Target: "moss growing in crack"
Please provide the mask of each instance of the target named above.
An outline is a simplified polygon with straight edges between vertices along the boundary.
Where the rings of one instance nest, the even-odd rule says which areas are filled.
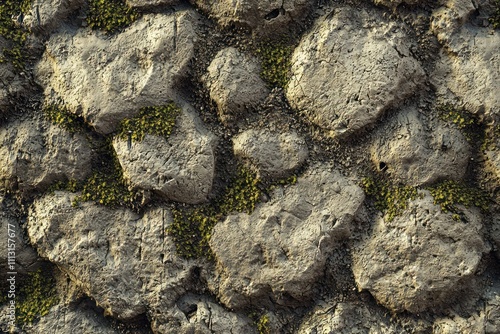
[[[0,36],[6,39],[8,44],[0,56],[0,63],[9,62],[18,70],[23,69],[26,59],[26,51],[24,48],[28,34],[27,30],[22,27],[21,22],[18,22],[18,17],[20,20],[22,16],[30,10],[31,0],[4,0],[0,6]]]
[[[16,304],[16,321],[20,324],[30,324],[37,319],[44,316],[49,312],[50,308],[58,302],[54,280],[51,276],[47,277],[42,272],[40,268],[37,272],[31,273],[21,286],[19,294],[19,300]]]
[[[269,86],[276,87],[285,88],[288,83],[290,75],[291,57],[293,51],[293,47],[284,43],[274,43],[268,42],[262,44],[257,50],[257,54],[261,61],[261,76],[263,80],[267,82]]]
[[[87,23],[90,28],[102,30],[110,34],[118,31],[128,26],[132,23],[139,17],[139,13],[125,4],[123,0],[89,0],[89,10],[87,14]]]
[[[271,332],[269,325],[269,317],[266,313],[265,315],[262,315],[257,322],[257,329],[259,334],[270,334]]]
[[[170,104],[162,106],[155,106],[142,108],[140,112],[136,117],[128,119],[124,119],[120,124],[118,132],[118,137],[125,140],[130,139],[134,141],[143,141],[145,134],[148,134],[160,136],[167,138],[170,136],[176,123],[177,118],[182,110],[173,103]]]
[[[500,0],[494,0],[493,5],[494,3],[495,10],[489,18],[489,21],[493,28],[496,29],[500,29]]]
[[[448,180],[428,188],[434,199],[434,203],[440,206],[443,212],[452,212],[454,219],[460,219],[460,211],[455,205],[462,205],[466,207],[476,206],[484,212],[488,211],[490,199],[486,193],[480,189],[474,187],[470,187],[462,183],[450,180]]]
[[[240,167],[238,173],[231,186],[226,191],[221,201],[220,208],[220,212],[226,216],[232,212],[244,212],[248,214],[252,213],[262,194],[260,184],[261,186],[261,181],[257,178],[256,174],[249,169],[244,167]]]
[[[84,130],[87,126],[83,118],[83,117],[76,115],[72,113],[66,108],[62,106],[54,105],[48,105],[43,108],[44,115],[52,124],[57,125],[66,130],[72,133],[78,132]]]
[[[445,105],[440,105],[436,108],[438,112],[441,119],[446,122],[450,122],[456,125],[461,131],[469,142],[475,142],[482,141],[484,136],[483,135],[484,131],[481,126],[481,122],[479,120],[476,115],[471,114],[462,108],[457,108],[450,104],[443,104]]]
[[[417,188],[409,186],[401,186],[393,185],[387,182],[370,178],[364,178],[361,183],[361,185],[367,195],[372,196],[374,199],[375,208],[380,211],[385,213],[388,220],[391,221],[397,216],[401,215],[407,208],[409,200],[415,200],[418,196]]]

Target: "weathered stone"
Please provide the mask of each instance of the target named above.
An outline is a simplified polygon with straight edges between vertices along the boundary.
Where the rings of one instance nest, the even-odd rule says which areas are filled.
[[[194,44],[196,40],[196,33],[195,29],[197,16],[191,9],[169,14],[153,14],[145,15],[121,33],[110,37],[99,32],[89,32],[86,28],[75,31],[67,30],[52,35],[47,43],[47,47],[43,57],[34,70],[38,80],[44,88],[47,103],[63,103],[72,112],[83,115],[90,124],[100,133],[107,134],[115,130],[120,121],[125,118],[134,116],[142,107],[180,101],[178,90],[179,83],[186,78],[189,64],[194,54]]]
[[[414,313],[443,306],[453,301],[453,297],[459,297],[457,291],[466,289],[471,283],[482,256],[488,249],[481,236],[482,230],[481,217],[478,211],[462,208],[467,222],[454,220],[451,213],[443,213],[440,207],[434,204],[432,196],[426,191],[422,191],[423,197],[410,202],[407,210],[400,216],[395,217],[392,222],[381,218],[376,221],[372,233],[356,247],[353,256],[353,272],[359,290],[367,289],[383,305],[395,312],[406,311]]]
[[[176,4],[180,1],[178,0],[126,0],[126,4],[131,7],[138,8],[146,8],[162,6],[171,6]]]
[[[434,11],[431,18],[431,30],[437,37],[440,42],[446,42],[451,36],[454,33],[466,22],[469,17],[476,9],[474,3],[470,0],[450,0],[445,2],[443,6]]]
[[[234,152],[235,156],[248,160],[257,168],[259,178],[274,177],[285,177],[303,164],[308,155],[308,149],[305,140],[295,132],[275,133],[269,131],[265,129],[259,130],[252,129],[243,132],[233,139]]]
[[[70,15],[85,4],[85,0],[46,0],[44,1],[35,1],[31,6],[29,13],[26,14],[22,24],[32,31],[42,31],[45,33],[50,33],[60,25]]]
[[[322,334],[328,334],[332,333],[343,334],[350,334],[355,333],[362,334],[379,333],[377,334],[407,333],[407,332],[391,324],[381,313],[371,309],[362,304],[350,303],[340,303],[332,305],[327,305],[323,307],[316,308],[313,314],[306,318],[301,324],[297,334],[309,334],[313,333]]]
[[[142,217],[127,209],[111,209],[91,203],[83,203],[76,209],[71,203],[75,194],[57,191],[52,195],[47,195],[36,201],[30,210],[28,221],[28,231],[31,241],[37,248],[39,253],[57,266],[65,273],[88,295],[95,299],[96,303],[105,309],[105,313],[121,319],[130,319],[150,310],[152,315],[164,312],[188,288],[193,266],[192,262],[182,260],[175,255],[175,245],[165,234],[165,230],[172,219],[169,209],[150,209]]]
[[[134,187],[154,191],[171,200],[188,203],[199,203],[205,201],[211,190],[215,171],[215,147],[218,139],[204,127],[192,108],[185,106],[176,122],[176,128],[168,139],[158,136],[146,135],[142,141],[129,143],[127,140],[115,139],[113,145],[124,172],[124,175]]]
[[[437,63],[431,81],[436,88],[438,98],[445,103],[450,103],[468,110],[474,113],[484,114],[492,118],[498,117],[498,111],[500,107],[500,94],[496,93],[500,90],[500,58],[497,51],[500,44],[500,33],[497,31],[490,33],[490,29],[480,28],[467,24],[442,42],[445,46],[440,53],[440,58]]]
[[[61,128],[36,117],[31,119],[4,124],[0,129],[0,157],[0,180],[6,188],[23,191],[30,191],[34,189],[43,190],[56,181],[62,181],[72,179],[82,181],[91,173],[91,162],[93,154],[89,144],[84,135],[76,133],[72,134]]]
[[[304,37],[292,56],[292,76],[286,92],[288,99],[292,106],[305,114],[312,122],[320,127],[329,135],[333,137],[348,135],[372,123],[388,108],[397,106],[404,99],[414,94],[425,79],[425,74],[419,63],[410,55],[408,37],[393,22],[387,23],[377,11],[358,10],[350,7],[343,7],[320,19],[311,32]]]
[[[377,138],[371,149],[372,159],[377,167],[388,173],[396,181],[414,186],[434,183],[441,179],[448,179],[459,180],[465,175],[470,157],[470,145],[460,131],[454,126],[440,122],[433,125],[432,131],[426,131],[426,127],[420,118],[416,109],[412,107],[399,114]]]
[[[270,202],[258,206],[252,214],[239,214],[231,215],[215,226],[210,242],[217,261],[217,272],[221,276],[217,293],[223,303],[230,308],[241,308],[248,304],[261,305],[269,301],[270,296],[280,304],[287,304],[306,300],[312,296],[314,284],[323,273],[326,259],[336,246],[339,239],[349,238],[351,223],[364,199],[363,191],[336,171],[324,167],[308,171],[304,176],[300,177],[295,185],[278,189]]]
[[[11,99],[19,96],[25,90],[27,85],[27,78],[20,75],[20,71],[16,71],[12,64],[7,61],[7,62],[0,63],[0,115],[6,112],[7,108],[12,104]],[[0,55],[3,55],[4,49],[10,47],[8,43],[4,37],[0,35]]]
[[[265,99],[269,92],[265,84],[259,75],[260,69],[256,60],[242,53],[234,48],[230,47],[222,50],[218,53],[208,68],[208,72],[204,80],[210,92],[210,97],[217,105],[219,117],[222,122],[226,124],[236,121],[250,111]]]
[[[312,6],[311,2],[307,0],[295,0],[291,1],[271,0],[264,1],[256,0],[241,0],[236,3],[230,0],[215,1],[207,0],[189,0],[196,5],[216,19],[221,26],[226,27],[234,25],[249,28],[259,34],[266,35],[275,34],[289,30],[291,25],[298,23],[309,13]]]

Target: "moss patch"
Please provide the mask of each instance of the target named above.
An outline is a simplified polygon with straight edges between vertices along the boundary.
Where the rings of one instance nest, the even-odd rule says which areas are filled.
[[[364,178],[361,183],[361,185],[367,195],[371,196],[374,200],[375,208],[380,211],[385,213],[388,220],[391,221],[397,216],[401,215],[407,208],[409,200],[415,200],[418,196],[417,188],[409,186],[401,186],[393,185],[387,182],[378,180],[371,178]]]
[[[142,108],[140,112],[136,117],[128,119],[124,119],[120,124],[117,137],[126,140],[129,138],[134,141],[143,141],[145,134],[148,134],[160,136],[167,138],[171,135],[173,129],[176,123],[176,120],[182,110],[173,103],[170,104],[162,106],[155,106]]]
[[[57,125],[66,130],[72,133],[78,132],[84,130],[87,126],[83,118],[83,117],[76,115],[63,106],[53,105],[48,105],[43,108],[44,115],[52,124]]]
[[[450,122],[456,125],[461,131],[469,142],[481,142],[484,138],[484,130],[482,129],[482,125],[480,121],[476,115],[470,113],[464,109],[455,107],[450,104],[438,105],[436,109],[437,110],[441,119],[446,122]]]
[[[55,282],[52,276],[46,276],[40,269],[38,271],[29,274],[28,278],[23,283],[20,289],[19,296],[19,302],[16,303],[16,321],[20,324],[30,324],[37,319],[46,315],[49,311],[51,307],[58,303],[58,299],[56,293]]]
[[[500,0],[494,0],[493,5],[494,3],[495,9],[495,10],[493,14],[489,17],[489,21],[493,28],[496,29],[500,29]]]
[[[269,317],[266,313],[265,315],[261,316],[257,322],[257,329],[259,334],[270,334],[271,332],[270,328],[269,327]]]
[[[31,0],[4,0],[0,6],[0,36],[4,37],[7,41],[8,45],[3,51],[0,57],[0,63],[7,62],[11,62],[16,69],[23,69],[26,59],[26,51],[24,48],[28,33],[20,24],[15,22],[13,18],[28,12],[31,5]]]
[[[290,77],[291,57],[293,51],[293,47],[282,42],[275,43],[271,42],[262,43],[257,50],[257,54],[261,62],[261,72],[260,74],[263,80],[267,82],[270,87],[276,87],[285,88],[288,83]]]
[[[132,23],[139,17],[139,13],[135,10],[126,5],[124,1],[120,0],[89,0],[89,10],[87,14],[87,23],[90,28],[104,31],[110,34],[118,31],[128,26]]]

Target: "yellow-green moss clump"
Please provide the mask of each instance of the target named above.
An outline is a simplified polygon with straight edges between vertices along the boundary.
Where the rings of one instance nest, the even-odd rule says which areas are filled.
[[[35,320],[48,314],[51,307],[57,304],[58,300],[56,292],[55,283],[54,279],[50,276],[48,277],[43,274],[41,270],[29,274],[28,278],[24,281],[20,288],[19,299],[16,305],[16,321],[20,324],[30,324]]]
[[[52,124],[57,125],[66,130],[72,133],[78,132],[83,130],[87,126],[83,118],[83,117],[76,115],[72,113],[66,108],[62,106],[54,105],[48,105],[43,108],[44,115]]]
[[[464,184],[449,180],[428,188],[434,199],[434,203],[440,205],[442,212],[449,212],[453,213],[455,219],[459,218],[458,214],[461,213],[455,205],[462,205],[466,207],[476,206],[482,210],[483,212],[488,211],[490,199],[486,193],[480,189],[468,186]]]
[[[418,196],[417,188],[409,186],[398,186],[390,184],[387,182],[376,180],[372,178],[363,178],[361,185],[367,195],[372,196],[374,199],[375,208],[380,211],[385,213],[388,220],[391,221],[397,216],[403,213],[403,211],[407,209],[409,200],[415,200]]]
[[[479,120],[476,115],[470,113],[462,108],[457,108],[450,104],[443,104],[445,105],[440,105],[436,108],[438,112],[441,119],[446,122],[450,122],[454,124],[461,130],[465,137],[469,142],[474,141],[481,141],[483,138],[483,131]]]
[[[139,17],[139,13],[125,4],[123,0],[89,0],[89,10],[87,14],[87,23],[90,28],[95,29],[102,30],[108,33],[114,33],[128,26],[132,23]]]
[[[271,332],[270,328],[269,327],[269,317],[266,313],[265,315],[261,316],[257,323],[257,329],[259,334],[270,334]]]
[[[118,132],[118,137],[125,140],[129,138],[134,141],[143,141],[145,134],[148,134],[160,136],[167,138],[171,135],[173,129],[176,123],[176,120],[182,110],[173,103],[170,104],[162,106],[155,106],[142,108],[140,112],[136,117],[128,119],[124,119],[120,124]]]
[[[500,0],[494,0],[495,9],[494,13],[490,16],[489,21],[493,28],[496,29],[500,29]]]
[[[291,55],[293,51],[293,47],[284,43],[274,43],[268,42],[262,44],[257,50],[257,55],[259,56],[261,63],[261,76],[263,80],[267,82],[269,86],[276,87],[285,88],[289,81],[291,64]]]
[[[23,69],[26,59],[26,53],[24,48],[28,33],[22,26],[20,22],[16,22],[12,17],[22,17],[24,14],[29,12],[31,1],[27,0],[3,0],[0,6],[0,36],[6,39],[8,45],[2,52],[0,55],[0,63],[7,62],[11,62],[16,69]]]

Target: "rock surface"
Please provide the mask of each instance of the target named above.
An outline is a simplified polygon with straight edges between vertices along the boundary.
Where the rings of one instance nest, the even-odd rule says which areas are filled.
[[[164,6],[171,6],[176,4],[180,1],[178,0],[126,0],[126,4],[131,7],[138,8],[146,8]]]
[[[27,85],[27,81],[25,77],[21,76],[14,68],[12,64],[8,62],[0,63],[0,116],[6,112],[8,107],[11,106],[12,99],[20,96],[25,89]],[[0,55],[3,55],[4,49],[8,47],[8,42],[0,34]]]
[[[440,123],[434,124],[431,131],[426,131],[427,126],[421,119],[417,110],[412,107],[399,114],[377,138],[371,149],[372,160],[378,168],[390,174],[395,181],[415,186],[429,184],[444,179],[460,180],[465,175],[470,159],[471,149],[466,139],[459,130],[451,125]]]
[[[243,132],[233,138],[233,147],[235,156],[248,160],[256,167],[259,178],[264,178],[268,177],[275,178],[284,177],[288,175],[303,164],[308,155],[308,149],[305,140],[295,132],[277,133],[269,131],[265,129],[259,130],[252,129]]]
[[[169,14],[153,14],[145,15],[120,34],[109,37],[101,33],[80,29],[76,31],[66,30],[52,35],[47,44],[46,50],[35,71],[37,79],[44,88],[47,104],[63,104],[73,112],[80,114],[100,133],[107,134],[115,130],[121,120],[136,115],[142,107],[166,104],[171,101],[178,102],[180,99],[178,91],[179,82],[186,78],[188,67],[194,53],[194,46],[197,38],[195,31],[197,16],[191,9]]]
[[[437,37],[440,42],[445,42],[450,39],[453,34],[467,21],[470,16],[476,9],[476,5],[470,0],[447,0],[442,7],[440,7],[434,11],[431,17],[431,30]]]
[[[265,1],[253,0],[240,0],[236,2],[229,0],[216,1],[204,0],[190,0],[190,2],[195,4],[204,11],[217,20],[219,24],[225,27],[233,25],[245,27],[250,29],[259,34],[268,35],[277,34],[285,31],[290,28],[291,24],[297,23],[307,15],[312,5],[311,1],[303,0],[294,0],[290,1],[270,0]]]
[[[349,238],[352,219],[360,208],[364,199],[364,194],[362,190],[339,173],[325,168],[312,169],[299,179],[295,185],[283,189],[279,188],[271,201],[256,208],[252,214],[239,214],[231,215],[223,222],[218,223],[215,227],[210,242],[210,246],[215,254],[220,281],[217,293],[222,303],[231,308],[240,308],[248,304],[261,305],[272,298],[279,304],[286,304],[311,298],[313,285],[322,274],[327,257],[337,245],[339,239]]]
[[[243,117],[266,98],[269,92],[265,84],[259,75],[260,69],[256,60],[242,53],[234,48],[230,47],[222,50],[216,55],[208,68],[208,72],[204,80],[210,92],[211,99],[216,103],[220,120],[225,124],[231,123]]]
[[[167,139],[157,136],[148,135],[140,142],[132,142],[129,147],[128,140],[115,139],[113,143],[114,148],[124,172],[124,176],[129,180],[132,186],[143,189],[154,191],[171,200],[192,204],[206,201],[211,189],[215,171],[215,147],[218,139],[205,128],[192,108],[184,107],[176,122],[176,128],[171,136]]]
[[[395,312],[407,311],[417,313],[448,304],[460,295],[456,291],[467,288],[472,281],[483,254],[489,250],[482,238],[482,228],[481,217],[477,211],[463,210],[467,222],[453,220],[451,213],[443,213],[440,207],[435,205],[432,197],[427,191],[423,191],[424,197],[411,202],[405,212],[391,221],[381,218],[377,220],[370,235],[357,246],[353,254],[353,272],[359,290],[366,289],[384,306]]]
[[[497,93],[500,89],[500,58],[497,47],[500,43],[500,35],[498,31],[491,33],[489,29],[481,28],[466,24],[454,34],[442,41],[445,46],[441,51],[440,58],[437,63],[431,81],[436,88],[438,97],[445,102],[462,107],[474,113],[484,114],[492,118],[498,117],[498,110],[500,106],[500,97]]]
[[[43,190],[56,181],[61,181],[73,179],[81,181],[91,173],[91,162],[93,155],[90,145],[84,135],[76,133],[72,134],[35,116],[34,118],[15,122],[0,127],[0,156],[4,157],[0,161],[0,182],[8,189],[24,191],[30,191],[34,189]]]
[[[425,74],[419,63],[413,58],[409,50],[408,38],[401,29],[385,21],[378,12],[343,7],[322,18],[302,40],[292,56],[292,76],[286,92],[288,99],[292,106],[305,114],[311,121],[333,137],[349,135],[374,122],[388,108],[397,106],[404,99],[414,94],[425,79]]]
[[[84,6],[86,0],[47,0],[43,1],[37,1],[32,4],[29,12],[24,18],[23,25],[32,30],[37,31],[42,31],[45,33],[49,33],[54,30],[63,22],[68,18],[68,16],[76,10]]]
[[[153,315],[164,312],[166,307],[172,304],[187,287],[193,267],[192,263],[178,258],[175,254],[175,246],[165,234],[165,229],[172,220],[170,212],[164,209],[150,209],[141,217],[127,209],[112,209],[85,202],[75,209],[71,204],[74,194],[56,191],[53,195],[48,195],[36,201],[30,211],[28,222],[28,232],[32,243],[37,246],[38,252],[60,268],[65,273],[88,295],[95,299],[98,305],[104,308],[106,313],[120,319],[131,319],[150,310]]]

